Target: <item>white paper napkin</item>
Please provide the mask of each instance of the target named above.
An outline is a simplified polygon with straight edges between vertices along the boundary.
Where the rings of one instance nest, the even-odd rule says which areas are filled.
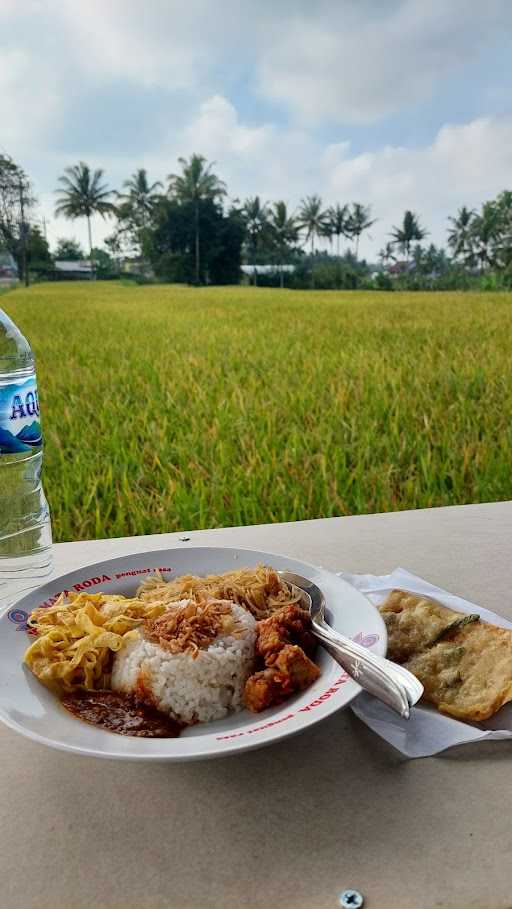
[[[505,706],[491,719],[477,724],[465,723],[440,714],[435,708],[422,704],[412,709],[409,720],[402,719],[389,708],[366,693],[361,693],[351,705],[354,713],[374,731],[405,755],[412,758],[429,756],[439,753],[452,746],[469,742],[512,739],[512,703]],[[376,606],[381,605],[391,590],[397,588],[432,597],[448,607],[464,613],[478,613],[483,620],[505,628],[512,628],[512,623],[501,617],[464,599],[439,588],[401,568],[397,568],[391,574],[383,576],[357,575],[341,572],[340,576],[360,591]]]

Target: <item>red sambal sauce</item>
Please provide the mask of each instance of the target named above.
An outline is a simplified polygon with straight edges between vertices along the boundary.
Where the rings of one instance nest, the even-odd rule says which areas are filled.
[[[185,725],[144,703],[135,696],[107,690],[97,691],[77,691],[63,696],[60,701],[66,709],[79,719],[121,735],[157,738],[178,737]]]

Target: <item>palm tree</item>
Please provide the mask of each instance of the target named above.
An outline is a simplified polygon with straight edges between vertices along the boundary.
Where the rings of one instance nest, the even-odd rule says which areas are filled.
[[[509,270],[512,263],[512,191],[508,190],[504,190],[498,195],[494,201],[494,206],[496,210],[496,237],[493,246],[493,254],[494,264],[501,269],[505,268]]]
[[[396,261],[396,257],[394,254],[394,246],[392,242],[387,242],[383,248],[379,251],[378,256],[380,260],[382,265],[385,265],[392,261]]]
[[[313,195],[301,200],[301,204],[298,214],[298,219],[297,224],[300,229],[305,231],[305,242],[311,241],[311,255],[314,256],[314,242],[316,237],[328,236],[328,221],[326,213],[322,209],[322,199],[317,195]],[[311,269],[311,286],[314,290],[315,284],[315,270],[312,262]]]
[[[484,203],[482,207],[481,213],[474,216],[470,225],[470,243],[474,244],[475,250],[475,255],[480,264],[480,270],[483,274],[486,265],[491,265],[495,264],[495,259],[496,245],[499,239],[501,225],[499,208],[494,201]]]
[[[64,176],[59,177],[59,182],[63,185],[55,191],[61,196],[54,211],[57,216],[61,215],[72,220],[82,217],[87,219],[89,245],[89,254],[92,276],[94,276],[93,247],[91,225],[91,215],[100,214],[103,218],[115,213],[115,208],[110,199],[113,192],[101,181],[105,172],[101,169],[96,169],[93,173],[85,162],[79,162],[79,164],[65,168]]]
[[[207,162],[204,156],[193,153],[189,160],[181,157],[178,160],[183,172],[179,175],[173,174],[169,175],[169,194],[181,202],[192,204],[194,212],[195,254],[195,276],[196,284],[200,284],[200,231],[199,216],[200,204],[206,200],[215,201],[226,194],[226,186],[211,170],[213,164]]]
[[[162,182],[156,180],[152,185],[148,185],[147,170],[139,167],[129,179],[124,181],[123,186],[128,192],[115,194],[123,202],[132,206],[137,215],[143,229],[146,225],[147,221],[152,212],[154,205],[158,198],[157,190],[163,188]]]
[[[246,200],[242,208],[242,212],[245,224],[246,231],[249,238],[252,254],[254,264],[257,264],[258,249],[263,235],[268,227],[269,221],[269,209],[267,203],[261,204],[259,195]],[[257,272],[255,269],[254,276],[254,282],[257,286]]]
[[[377,219],[371,219],[371,205],[365,206],[359,203],[352,203],[352,207],[348,217],[346,229],[349,236],[356,238],[354,254],[357,262],[360,237],[363,232],[371,227]]]
[[[299,225],[296,218],[288,213],[285,201],[277,201],[273,206],[270,212],[269,221],[275,240],[279,258],[280,272],[280,287],[283,288],[284,284],[284,277],[282,267],[286,252],[291,244],[297,242],[299,235]]]
[[[473,242],[474,244],[474,236],[472,230],[472,225],[476,212],[464,206],[458,210],[456,217],[448,217],[452,225],[448,232],[448,244],[453,252],[454,258],[462,258],[464,264],[471,264],[474,257]]]
[[[340,256],[340,240],[341,236],[348,237],[348,222],[349,214],[347,205],[340,206],[338,203],[334,206],[330,207],[327,211],[327,218],[330,234],[337,237],[337,248],[336,252],[338,259]]]
[[[298,214],[297,225],[300,229],[305,230],[306,234],[305,241],[311,241],[311,254],[314,255],[314,245],[315,237],[325,236],[325,231],[327,224],[327,215],[322,209],[322,199],[317,195],[311,195],[302,200]]]
[[[162,182],[157,181],[150,185],[148,181],[146,168],[138,168],[129,179],[124,181],[123,186],[127,191],[123,193],[116,192],[116,196],[121,203],[118,209],[118,215],[121,222],[125,219],[129,230],[139,248],[139,253],[143,258],[144,237],[147,226],[159,196],[157,190],[163,188]]]
[[[417,215],[408,209],[404,214],[402,225],[400,227],[394,226],[391,232],[392,244],[400,249],[405,254],[407,264],[409,262],[411,246],[414,241],[420,241],[426,237],[428,232],[421,226]]]
[[[333,242],[334,234],[330,220],[329,221],[328,216],[324,224],[319,231],[319,235],[323,238],[327,239],[329,243],[330,249],[330,255],[334,254],[333,253]]]

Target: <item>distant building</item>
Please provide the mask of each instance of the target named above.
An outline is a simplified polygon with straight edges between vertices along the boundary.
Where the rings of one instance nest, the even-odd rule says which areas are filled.
[[[132,273],[137,274],[142,273],[144,266],[142,259],[134,257],[130,258],[128,257],[124,257],[121,263],[121,267],[123,272],[128,274]]]
[[[397,277],[407,272],[414,270],[414,262],[408,262],[404,260],[402,261],[397,261],[392,264],[388,266],[387,270],[389,275],[393,277]]]
[[[90,280],[94,276],[91,264],[88,260],[57,260],[55,263],[55,280]]]
[[[252,276],[255,274],[260,275],[279,274],[280,272],[287,273],[292,273],[296,270],[294,265],[276,265],[273,264],[269,265],[241,265],[241,271],[248,276]]]
[[[142,275],[148,278],[154,278],[154,271],[147,261],[139,257],[125,257],[122,261],[120,270],[123,275]]]
[[[18,282],[18,271],[16,263],[13,257],[9,252],[0,250],[0,286],[10,286]]]

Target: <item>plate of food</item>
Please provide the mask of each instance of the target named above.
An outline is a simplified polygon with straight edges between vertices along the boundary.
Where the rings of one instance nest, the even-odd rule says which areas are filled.
[[[84,567],[55,579],[22,598],[0,616],[0,721],[37,742],[73,753],[106,758],[134,760],[189,760],[219,757],[260,747],[297,733],[348,705],[361,689],[319,645],[310,632],[309,616],[292,588],[281,578],[280,571],[292,572],[314,582],[325,595],[328,620],[337,631],[384,656],[386,649],[386,626],[377,609],[345,580],[321,568],[276,554],[232,548],[182,547],[119,557]]]

